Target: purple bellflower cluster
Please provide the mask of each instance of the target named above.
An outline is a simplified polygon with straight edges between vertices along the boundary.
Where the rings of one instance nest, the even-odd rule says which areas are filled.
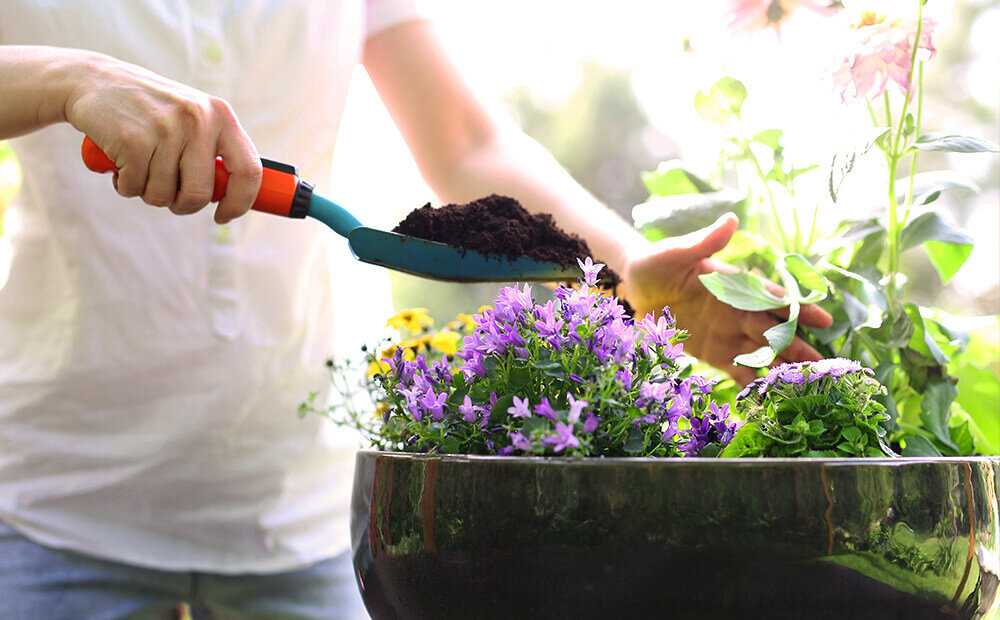
[[[685,333],[677,327],[667,308],[659,318],[649,314],[637,321],[630,317],[621,303],[598,288],[598,274],[604,266],[589,259],[579,261],[583,274],[578,287],[559,286],[551,300],[535,304],[529,284],[501,289],[491,308],[486,307],[462,328],[463,344],[452,356],[430,351],[407,355],[404,346],[390,348],[392,356],[380,359],[371,354],[371,363],[383,363],[386,370],[376,375],[371,383],[379,414],[374,422],[365,421],[367,434],[377,448],[421,452],[511,455],[638,456],[694,456],[718,453],[732,438],[740,423],[730,417],[729,404],[720,406],[709,399],[714,382],[690,373],[690,366],[682,363]]]

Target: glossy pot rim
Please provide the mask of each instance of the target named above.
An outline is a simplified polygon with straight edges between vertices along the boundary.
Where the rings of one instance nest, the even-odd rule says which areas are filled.
[[[609,466],[673,467],[678,468],[692,467],[709,468],[799,466],[874,467],[892,467],[904,465],[954,464],[991,464],[1000,466],[1000,456],[882,457],[806,457],[784,458],[752,457],[729,458],[701,457],[676,457],[664,458],[642,457],[573,457],[551,456],[511,456],[456,454],[432,454],[362,449],[357,452],[358,457],[372,458],[385,457],[397,460],[428,461],[433,460],[453,463],[488,464],[493,465],[504,463],[523,465],[529,464],[547,467],[574,465],[582,467]]]

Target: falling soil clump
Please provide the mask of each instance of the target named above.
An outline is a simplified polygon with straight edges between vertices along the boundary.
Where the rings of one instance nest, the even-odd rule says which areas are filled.
[[[564,267],[576,265],[577,258],[585,258],[592,255],[587,243],[577,235],[567,233],[556,226],[550,214],[530,214],[513,198],[494,194],[466,204],[450,204],[435,209],[428,204],[411,212],[392,231],[397,233],[443,243],[456,247],[486,254],[503,256],[511,260],[522,257],[556,263]],[[622,279],[606,265],[599,275],[603,289],[615,290]]]

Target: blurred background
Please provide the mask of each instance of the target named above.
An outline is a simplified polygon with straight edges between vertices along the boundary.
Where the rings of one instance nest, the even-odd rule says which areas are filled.
[[[844,127],[871,126],[864,106],[844,106],[826,78],[830,60],[819,17],[807,12],[776,29],[734,31],[725,27],[721,2],[690,3],[619,0],[615,3],[544,0],[508,0],[503,3],[481,3],[458,0],[423,0],[422,4],[465,75],[480,91],[556,157],[583,186],[631,222],[631,208],[649,198],[640,176],[665,160],[681,159],[693,169],[711,171],[717,163],[722,137],[719,128],[694,113],[694,96],[727,74],[744,82],[749,92],[743,111],[744,122],[760,129],[779,126],[785,130],[786,153],[799,167],[826,163]],[[989,0],[932,0],[924,13],[935,21],[934,43],[938,53],[926,66],[924,130],[954,130],[1000,143],[1000,6]],[[367,225],[391,228],[409,211],[427,202],[440,204],[422,180],[364,72],[356,70],[338,144],[331,197],[359,213]],[[968,262],[945,288],[922,252],[907,252],[908,269],[920,275],[909,282],[914,298],[964,316],[1000,313],[1000,163],[994,154],[958,155],[933,153],[921,156],[920,170],[946,168],[961,171],[980,187],[980,193],[958,191],[942,195],[935,207],[973,236],[977,242]],[[490,301],[499,286],[445,284],[392,274],[395,307],[425,306],[439,323]],[[835,208],[824,191],[821,171],[802,178],[814,184],[824,226],[848,216],[862,217],[880,212],[886,168],[881,157],[870,157],[846,185]],[[0,142],[0,211],[15,194],[19,173],[8,147]],[[7,248],[0,239],[0,284],[5,279]]]

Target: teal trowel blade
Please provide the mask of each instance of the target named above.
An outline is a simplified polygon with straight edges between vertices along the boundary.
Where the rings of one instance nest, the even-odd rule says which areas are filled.
[[[574,280],[583,274],[576,265],[571,268],[552,263],[522,257],[511,260],[503,256],[489,255],[440,243],[359,226],[350,232],[348,238],[351,249],[359,260],[416,275],[441,280],[463,282],[490,281],[565,281]]]

